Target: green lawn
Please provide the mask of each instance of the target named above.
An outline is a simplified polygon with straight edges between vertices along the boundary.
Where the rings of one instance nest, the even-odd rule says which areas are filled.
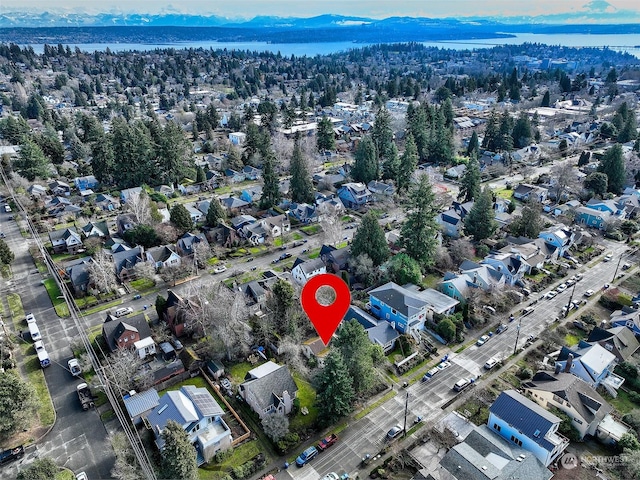
[[[161,396],[168,391],[179,390],[183,386],[188,385],[192,385],[199,388],[205,388],[210,389],[209,385],[206,381],[203,376],[198,376],[186,379],[183,381],[173,385],[170,388],[162,390],[157,393]],[[211,391],[212,395],[215,393]]]
[[[297,397],[300,402],[300,408],[305,407],[309,410],[307,415],[303,415],[299,411],[290,421],[290,429],[293,431],[298,431],[312,426],[316,422],[318,414],[318,410],[315,404],[316,396],[316,392],[312,385],[302,378],[295,372],[293,376],[298,388]]]
[[[422,285],[427,288],[435,288],[438,282],[442,281],[442,277],[438,275],[432,274],[426,274],[428,275],[424,275],[422,281]]]
[[[199,468],[198,472],[200,480],[217,480],[224,477],[229,469],[243,464],[250,460],[261,452],[261,445],[259,440],[255,439],[248,442],[243,443],[232,451],[234,452],[226,459],[221,463],[217,464],[212,462]]]
[[[24,359],[24,367],[28,382],[32,385],[36,393],[38,400],[38,414],[41,425],[47,428],[53,424],[55,420],[55,413],[48,389],[46,383],[43,370],[35,353],[35,350],[31,344],[21,344],[20,346]]]
[[[578,336],[571,333],[567,333],[565,337],[565,344],[569,347],[575,346],[579,343],[580,339]]]
[[[292,235],[293,240],[295,240],[295,241],[303,239],[303,237],[300,233],[296,232],[295,231]]]
[[[622,416],[634,409],[638,408],[639,406],[630,400],[629,395],[623,390],[619,388],[617,397],[609,399],[609,403],[611,403]]]
[[[321,248],[315,248],[317,249],[313,249],[308,252],[308,255],[307,255],[309,259],[314,259],[319,257]]]
[[[5,264],[2,264],[0,267],[0,272],[2,277],[6,279],[10,279],[12,276],[12,274],[10,266]]]
[[[15,320],[20,321],[24,319],[25,315],[22,304],[21,299],[19,295],[14,293],[11,293],[6,296],[12,318]]]
[[[348,241],[342,241],[336,245],[336,248],[339,249],[346,247],[348,245]]]
[[[305,226],[300,229],[302,231],[308,235],[313,235],[318,233],[322,230],[321,229],[320,225],[307,225],[309,226]]]
[[[234,365],[229,368],[229,373],[233,381],[238,384],[243,382],[248,371],[260,365],[253,365],[248,362],[243,362]]]
[[[494,191],[494,192],[497,196],[506,199],[512,199],[513,195],[513,189],[507,189],[506,187]]]
[[[217,257],[211,257],[211,258],[207,260],[207,264],[210,264],[208,265],[213,266],[217,264],[219,260],[218,259]]]
[[[75,480],[75,476],[73,472],[67,469],[65,469],[60,471],[55,475],[54,480]]]
[[[143,291],[151,289],[155,287],[155,282],[149,279],[145,278],[139,278],[141,279],[134,280],[130,282],[131,287],[138,291]]]
[[[43,282],[49,296],[54,306],[55,311],[59,317],[69,317],[70,315],[67,304],[63,298],[59,298],[63,295],[62,294],[55,280],[50,278]]]

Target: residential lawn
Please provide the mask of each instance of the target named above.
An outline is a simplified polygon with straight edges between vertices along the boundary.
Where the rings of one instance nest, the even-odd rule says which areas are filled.
[[[336,245],[336,248],[339,249],[346,247],[348,245],[348,241],[342,241]]]
[[[63,298],[59,298],[62,294],[57,284],[54,279],[50,278],[45,280],[43,282],[49,296],[54,306],[55,311],[59,317],[69,317],[70,313],[67,304]]]
[[[60,471],[54,476],[54,480],[75,480],[76,477],[72,471],[65,469]]]
[[[209,385],[206,381],[203,376],[198,376],[186,379],[183,381],[173,385],[170,388],[162,390],[158,392],[161,397],[165,393],[170,390],[177,390],[186,385],[192,385],[199,388],[205,388],[210,389]],[[215,399],[215,392],[211,392]]]
[[[513,189],[509,189],[505,188],[499,189],[494,191],[495,195],[505,199],[511,199],[513,196]]]
[[[25,314],[23,308],[20,296],[14,293],[11,293],[6,296],[12,318],[17,321],[21,321],[25,318]]]
[[[428,274],[424,276],[423,275],[422,284],[425,288],[435,288],[437,284],[437,283],[441,281],[442,277],[434,274]]]
[[[233,285],[234,281],[238,284],[242,284],[250,282],[250,281],[259,279],[261,276],[259,272],[256,271],[252,272],[248,272],[243,275],[236,276],[226,279],[223,283],[229,287]]]
[[[293,240],[295,240],[295,241],[303,239],[303,236],[298,232],[294,232],[292,235]]]
[[[134,280],[130,282],[131,287],[138,291],[143,291],[151,289],[155,287],[155,282],[150,279],[144,278],[139,278],[141,279]]]
[[[467,418],[473,423],[477,425],[482,425],[487,423],[489,415],[489,410],[487,405],[477,399],[471,398],[469,400],[460,406],[457,410],[458,412]]]
[[[64,262],[72,260],[79,258],[79,255],[75,254],[62,253],[60,254],[52,254],[51,257],[52,258],[54,262],[58,263],[59,262]]]
[[[92,343],[98,339],[96,338],[102,334],[102,325],[91,326],[86,332],[86,333],[90,342],[91,343]]]
[[[21,344],[20,346],[24,359],[24,370],[26,374],[28,382],[33,386],[38,400],[38,416],[41,425],[47,428],[53,424],[55,420],[55,413],[46,383],[43,370],[41,367],[34,348],[32,344]],[[54,365],[52,368],[56,368]]]
[[[122,301],[118,299],[110,302],[99,305],[93,308],[89,309],[84,312],[84,315],[89,315],[101,312],[103,311],[122,304]]]
[[[318,410],[315,404],[316,392],[309,382],[303,379],[295,372],[293,376],[298,388],[297,397],[300,402],[300,407],[306,407],[308,410],[308,414],[304,415],[299,412],[290,420],[290,429],[293,431],[297,431],[305,429],[315,424],[318,414]]]
[[[233,381],[238,384],[243,382],[248,371],[259,366],[258,364],[254,365],[248,362],[243,362],[234,365],[229,368],[229,373]]]
[[[630,400],[628,393],[619,388],[617,397],[609,399],[609,403],[613,405],[619,413],[623,415],[630,412],[630,411],[639,407],[639,406]]]
[[[308,225],[303,227],[299,229],[308,235],[313,235],[318,233],[322,230],[321,229],[320,225]]]
[[[97,298],[94,296],[86,296],[84,297],[75,299],[76,305],[81,309],[87,308],[88,305],[92,305],[98,302]]]
[[[249,253],[256,255],[256,254],[260,254],[267,251],[268,249],[266,246],[262,245],[259,246],[251,247],[248,248]]]
[[[211,258],[207,260],[207,264],[211,266],[213,266],[217,264],[219,260],[217,257],[211,257]]]
[[[579,343],[580,339],[578,336],[571,333],[567,333],[565,337],[565,344],[569,347],[575,346]]]
[[[624,279],[625,280],[619,285],[633,293],[640,292],[640,274],[635,274]]]
[[[348,223],[353,221],[353,217],[349,216],[350,215],[346,215],[340,218],[343,223]]]
[[[321,248],[315,248],[317,249],[313,249],[308,252],[307,257],[310,259],[314,259],[319,257]]]
[[[241,465],[252,459],[262,451],[260,441],[257,439],[243,443],[239,446],[233,449],[233,453],[221,463],[218,464],[214,463],[206,464],[199,468],[198,472],[200,480],[217,480],[223,478],[226,474],[227,471],[233,467]]]

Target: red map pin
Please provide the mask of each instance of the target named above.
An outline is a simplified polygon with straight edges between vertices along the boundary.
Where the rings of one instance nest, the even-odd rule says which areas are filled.
[[[330,274],[321,274],[313,277],[306,283],[302,290],[301,297],[302,307],[314,326],[325,346],[328,344],[332,336],[349,308],[351,299],[349,287],[340,277]],[[323,305],[317,300],[316,295],[319,289],[326,286],[333,289],[335,293],[335,301],[329,305]]]

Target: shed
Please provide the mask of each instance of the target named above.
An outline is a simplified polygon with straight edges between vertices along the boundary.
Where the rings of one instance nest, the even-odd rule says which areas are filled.
[[[166,361],[173,361],[177,356],[176,352],[173,346],[168,342],[163,342],[159,344],[160,352],[162,356],[162,358]]]
[[[216,380],[225,374],[224,365],[219,361],[209,360],[206,365],[209,372]]]
[[[156,390],[152,388],[144,392],[137,393],[133,391],[123,396],[123,402],[130,418],[134,425],[137,425],[141,423],[143,418],[150,412],[159,405],[159,396]]]

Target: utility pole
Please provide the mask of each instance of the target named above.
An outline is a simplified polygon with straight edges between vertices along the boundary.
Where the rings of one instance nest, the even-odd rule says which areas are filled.
[[[618,270],[624,254],[621,254],[621,255],[617,264],[612,281],[612,283],[615,282]]]
[[[515,341],[513,354],[515,355],[517,351],[517,347],[519,338],[520,331],[522,319],[522,316],[519,317],[519,322],[516,328],[516,337]]]
[[[407,429],[406,428],[407,424],[408,404],[409,394],[410,393],[406,392],[405,407],[404,417],[403,436],[406,436]]]
[[[571,308],[571,305],[572,301],[575,291],[576,283],[574,283],[572,291],[567,304],[566,309],[564,316],[564,318],[568,318],[567,317]]]

